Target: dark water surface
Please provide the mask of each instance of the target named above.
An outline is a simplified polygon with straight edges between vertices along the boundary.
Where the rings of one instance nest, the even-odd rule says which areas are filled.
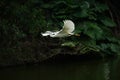
[[[45,64],[40,65],[26,66],[16,67],[4,68],[0,69],[0,80],[120,80],[120,58],[115,58],[117,59],[112,59],[112,60],[110,59],[106,61],[104,60],[93,60],[81,61],[63,62],[59,63]]]

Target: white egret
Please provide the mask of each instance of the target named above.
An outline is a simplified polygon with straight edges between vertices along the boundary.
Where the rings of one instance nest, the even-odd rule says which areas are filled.
[[[64,23],[63,28],[59,31],[51,32],[53,31],[46,31],[45,33],[41,33],[43,37],[44,36],[57,37],[65,37],[69,36],[74,35],[73,31],[75,30],[75,23],[74,25],[73,21],[69,20],[65,20],[63,21]]]

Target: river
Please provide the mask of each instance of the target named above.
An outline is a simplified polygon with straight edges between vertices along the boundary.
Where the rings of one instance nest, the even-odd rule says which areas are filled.
[[[89,60],[77,61],[73,61],[69,62],[67,61],[58,63],[44,64],[28,66],[11,67],[7,68],[1,68],[0,71],[0,80],[120,80],[120,58],[115,58],[117,59],[110,59],[106,60],[102,59],[98,60]]]

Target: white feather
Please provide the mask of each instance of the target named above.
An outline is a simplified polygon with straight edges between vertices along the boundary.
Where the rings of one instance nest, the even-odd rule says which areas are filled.
[[[57,37],[65,37],[75,34],[73,32],[75,29],[75,24],[70,20],[66,20],[62,21],[64,22],[63,28],[59,31],[54,32],[50,31],[46,31],[45,33],[41,33],[43,37],[44,36]]]

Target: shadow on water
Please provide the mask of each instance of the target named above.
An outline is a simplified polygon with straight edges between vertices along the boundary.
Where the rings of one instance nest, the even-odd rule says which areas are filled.
[[[45,64],[30,66],[14,67],[10,68],[6,68],[0,69],[0,79],[3,80],[10,80],[8,79],[15,80],[26,80],[24,79],[29,80],[120,80],[120,58],[116,58],[118,59],[101,60],[103,59],[90,60],[86,60],[72,61],[71,62],[65,61],[60,62],[56,64],[57,63],[46,64],[45,62]]]

